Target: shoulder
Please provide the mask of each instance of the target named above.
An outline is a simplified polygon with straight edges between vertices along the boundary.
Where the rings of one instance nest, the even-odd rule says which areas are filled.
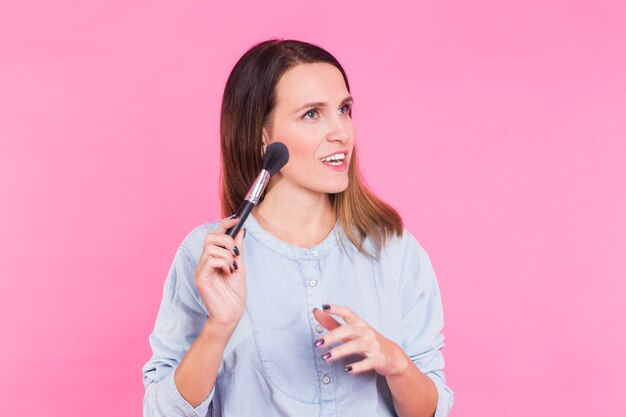
[[[380,253],[380,259],[390,258],[397,260],[401,260],[405,259],[407,255],[425,253],[424,249],[418,240],[405,228],[403,228],[403,232],[401,236],[397,235],[391,236],[388,237],[385,244]],[[372,247],[372,242],[367,246]]]
[[[431,267],[429,256],[419,241],[405,227],[401,236],[396,235],[388,237],[386,243],[380,252],[376,260],[393,272],[393,275],[405,278],[416,273],[420,273],[428,271]]]

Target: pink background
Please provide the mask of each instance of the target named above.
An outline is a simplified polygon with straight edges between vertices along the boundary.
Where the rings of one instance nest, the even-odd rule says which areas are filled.
[[[626,245],[626,9],[623,1],[422,1],[365,6],[363,1],[321,2],[265,1],[224,2],[84,1],[2,1],[0,15],[0,416],[140,415],[143,392],[141,368],[150,356],[148,341],[162,293],[163,282],[179,242],[195,225],[218,219],[218,123],[221,94],[228,73],[240,55],[254,43],[272,37],[303,39],[326,47],[344,64],[352,83],[362,168],[372,188],[401,212],[408,227],[429,252],[438,276],[444,302],[447,378],[456,395],[453,416],[622,416],[626,407],[626,319],[624,250]]]

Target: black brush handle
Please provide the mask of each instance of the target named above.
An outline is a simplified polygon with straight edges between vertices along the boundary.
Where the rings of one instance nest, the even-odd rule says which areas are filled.
[[[234,238],[242,227],[248,216],[252,210],[255,204],[248,200],[244,200],[242,204],[239,208],[235,216],[239,220],[237,224],[226,231],[226,235],[227,234],[233,238]]]

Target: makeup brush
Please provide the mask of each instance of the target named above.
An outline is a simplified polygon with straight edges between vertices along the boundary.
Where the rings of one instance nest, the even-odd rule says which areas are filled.
[[[249,190],[247,195],[236,213],[235,217],[239,219],[238,223],[234,226],[227,230],[226,234],[234,238],[245,222],[252,209],[259,201],[269,181],[270,177],[280,170],[288,161],[289,155],[287,147],[282,142],[273,142],[267,148],[264,156],[263,167],[256,179]]]

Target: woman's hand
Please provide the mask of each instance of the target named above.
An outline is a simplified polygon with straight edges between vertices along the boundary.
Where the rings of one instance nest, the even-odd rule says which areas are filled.
[[[316,319],[320,324],[330,331],[322,338],[317,340],[315,344],[324,360],[328,362],[350,355],[357,354],[365,357],[364,359],[347,365],[344,370],[349,373],[362,373],[373,369],[383,376],[389,376],[399,374],[407,370],[409,359],[400,346],[381,335],[364,320],[347,307],[336,305],[324,305],[322,310],[316,308],[313,312]],[[323,353],[323,348],[341,341],[345,342]],[[332,314],[342,317],[347,324],[342,325],[330,315]]]
[[[240,230],[234,239],[225,234],[227,229],[237,224],[238,218],[227,218],[221,222],[218,228],[215,232],[207,234],[204,243],[204,247],[195,272],[195,284],[208,311],[210,321],[223,326],[234,329],[243,315],[247,295],[245,266],[243,260],[243,243],[244,229]]]

